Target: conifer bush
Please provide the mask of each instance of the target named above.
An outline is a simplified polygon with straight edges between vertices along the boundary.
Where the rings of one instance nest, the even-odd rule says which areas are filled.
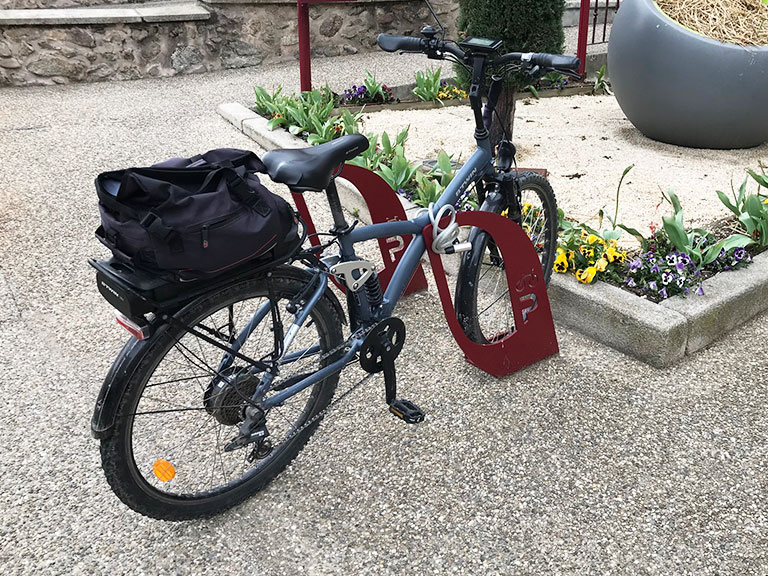
[[[462,37],[475,36],[503,40],[503,51],[537,52],[562,53],[564,38],[562,24],[564,0],[463,0],[459,0],[460,10],[458,25]],[[514,114],[514,93],[516,88],[521,88],[531,83],[525,75],[510,76],[500,97],[497,109],[511,137]],[[491,133],[491,142],[497,142],[503,133],[502,129],[495,118]],[[468,79],[468,73],[459,72],[462,78]]]

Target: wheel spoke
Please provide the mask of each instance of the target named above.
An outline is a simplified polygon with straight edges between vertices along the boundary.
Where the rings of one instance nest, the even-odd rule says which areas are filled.
[[[299,452],[314,429],[314,424],[289,442],[281,444],[280,440],[304,425],[309,414],[324,409],[331,397],[339,376],[331,376],[285,399],[284,404],[266,413],[266,427],[274,443],[270,457],[248,462],[254,444],[228,453],[224,449],[240,432],[244,411],[263,374],[253,370],[248,361],[236,357],[220,371],[217,367],[224,352],[211,340],[210,335],[229,346],[237,339],[239,327],[247,326],[265,301],[267,290],[264,278],[240,282],[237,289],[225,287],[186,307],[163,332],[159,331],[142,351],[147,360],[139,359],[140,369],[133,377],[117,423],[120,431],[102,442],[128,441],[129,450],[124,464],[136,471],[112,487],[130,505],[145,514],[164,517],[169,506],[174,511],[167,514],[175,518],[194,516],[195,502],[211,501],[258,476],[273,477],[292,457],[276,457],[284,451]],[[342,343],[340,320],[325,296],[312,311],[309,320],[297,334],[293,344],[294,356],[281,366],[275,383],[297,381],[319,369],[324,352]],[[269,314],[251,328],[240,349],[251,358],[268,357],[274,354],[273,317]],[[283,275],[273,274],[279,289],[273,293],[284,303],[304,289],[304,280],[294,272]],[[140,503],[155,498],[153,491],[162,491],[164,500],[153,505]],[[131,482],[148,484],[153,489],[125,488]],[[125,450],[111,450],[109,454],[125,454]]]

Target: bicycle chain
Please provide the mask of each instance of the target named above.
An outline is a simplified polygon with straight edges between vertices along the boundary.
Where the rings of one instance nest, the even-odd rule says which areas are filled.
[[[273,446],[273,450],[289,441],[317,421],[333,410],[343,399],[356,390],[366,382],[376,375],[375,372],[367,375],[353,385],[341,395],[337,397],[322,410],[312,417],[306,422],[294,430],[284,438],[277,444]],[[349,337],[340,345],[323,355],[319,360],[321,362],[341,350],[346,348],[350,345],[350,341],[366,337],[375,327],[375,324],[363,330],[359,336],[355,337],[356,332]]]

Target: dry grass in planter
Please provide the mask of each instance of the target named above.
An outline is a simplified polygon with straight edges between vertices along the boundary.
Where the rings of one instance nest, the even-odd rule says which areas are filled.
[[[746,46],[757,46],[768,45],[768,5],[762,0],[655,0],[661,11],[683,26],[703,35],[719,41]]]

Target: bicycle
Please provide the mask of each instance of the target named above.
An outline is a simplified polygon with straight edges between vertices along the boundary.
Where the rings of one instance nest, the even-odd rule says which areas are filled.
[[[459,242],[454,209],[474,188],[481,203],[480,210],[502,214],[525,228],[539,255],[545,281],[551,273],[558,231],[555,197],[547,181],[535,173],[516,173],[512,143],[502,141],[493,155],[487,131],[504,73],[521,69],[543,74],[552,69],[573,74],[579,59],[549,54],[498,53],[499,42],[472,37],[458,44],[436,38],[434,29],[425,27],[422,38],[380,35],[377,42],[384,51],[419,51],[430,57],[458,61],[472,69],[470,101],[474,114],[477,149],[434,205],[414,219],[359,227],[346,221],[334,181],[335,169],[367,148],[367,138],[353,134],[310,149],[269,151],[262,159],[273,181],[287,184],[293,192],[325,191],[334,222],[329,241],[315,248],[298,249],[274,261],[251,263],[213,279],[180,284],[167,282],[111,260],[93,261],[101,291],[118,295],[119,322],[134,336],[123,348],[105,379],[92,419],[92,434],[101,441],[102,466],[113,492],[132,509],[153,518],[178,520],[209,516],[236,505],[265,486],[297,456],[330,408],[373,375],[383,371],[389,412],[409,423],[421,422],[425,414],[413,403],[397,397],[395,361],[405,342],[405,324],[392,314],[427,246],[422,230],[433,224],[432,251],[445,254],[463,253],[455,296],[456,312],[467,335],[476,342],[494,342],[516,329],[504,307],[504,260],[490,235],[474,228],[465,242]],[[354,246],[359,242],[398,235],[414,235],[387,287],[383,292],[373,264],[356,256]],[[331,403],[342,369],[357,361],[370,374]],[[346,311],[329,285],[331,276],[346,287]],[[499,72],[491,81],[485,110],[481,107],[487,69]],[[338,254],[324,255],[330,246],[338,246]],[[343,337],[342,325],[349,321],[349,337]]]

